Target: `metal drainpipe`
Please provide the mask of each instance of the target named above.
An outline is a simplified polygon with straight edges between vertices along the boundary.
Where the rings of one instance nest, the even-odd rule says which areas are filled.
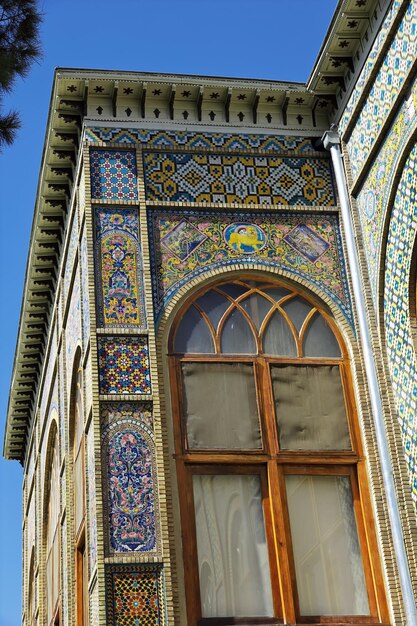
[[[341,215],[345,233],[347,251],[352,281],[361,341],[370,398],[374,420],[376,437],[380,460],[391,528],[406,618],[406,626],[417,626],[417,612],[403,535],[401,521],[397,501],[391,461],[388,448],[383,416],[383,412],[375,364],[367,321],[366,312],[354,235],[350,212],[350,205],[340,146],[340,138],[337,130],[331,129],[324,134],[322,139],[325,149],[330,150],[340,202]]]

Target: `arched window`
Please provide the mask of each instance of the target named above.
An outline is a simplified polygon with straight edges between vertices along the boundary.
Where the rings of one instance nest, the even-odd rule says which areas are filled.
[[[76,586],[76,626],[88,626],[88,553],[86,544],[85,521],[85,470],[84,447],[84,419],[82,395],[82,371],[80,367],[77,372],[73,390],[71,411],[72,415],[72,455],[74,507],[75,564]]]
[[[183,536],[184,570],[189,626],[200,624],[264,623],[377,623],[381,617],[374,576],[379,566],[371,564],[369,540],[373,530],[366,529],[357,470],[360,457],[347,354],[330,315],[288,285],[247,279],[221,283],[202,291],[180,311],[172,330],[169,349],[176,454]]]
[[[58,436],[55,435],[51,453],[51,460],[48,490],[47,527],[46,532],[46,592],[47,626],[54,626],[59,625],[60,572],[60,484],[59,455]]]

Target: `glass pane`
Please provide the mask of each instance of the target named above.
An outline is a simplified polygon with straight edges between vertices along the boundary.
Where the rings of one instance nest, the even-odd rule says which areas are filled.
[[[264,526],[260,480],[259,476],[249,475],[193,475],[193,482],[201,601],[203,617],[240,617],[273,616],[269,563]]]
[[[259,331],[261,325],[266,315],[269,311],[272,305],[272,303],[262,296],[258,294],[252,294],[247,298],[240,302],[242,308],[246,311],[258,330]]]
[[[318,356],[327,357],[339,357],[341,356],[339,344],[331,329],[323,317],[318,313],[314,315],[307,328],[304,340],[304,355],[314,357]]]
[[[283,316],[278,310],[272,316],[263,335],[263,349],[264,353],[279,356],[296,356],[297,354],[296,345],[290,328],[287,322]]]
[[[293,323],[298,333],[300,332],[302,325],[311,309],[313,308],[307,301],[302,298],[298,296],[294,298],[284,303],[283,303],[282,307],[285,311]]]
[[[249,324],[243,315],[238,309],[234,309],[228,317],[223,327],[221,338],[221,350],[223,353],[240,354],[252,354],[256,353],[256,345],[254,336]]]
[[[216,330],[217,330],[217,326],[223,314],[232,303],[224,296],[215,291],[209,291],[198,299],[197,302],[200,307],[207,315]]]
[[[182,364],[184,398],[183,407],[189,448],[256,449],[262,448],[253,365],[245,363],[196,363],[186,362]]]
[[[369,615],[369,608],[362,561],[354,512],[350,479],[345,476],[292,476],[286,476],[286,487],[299,602],[301,615]]]
[[[343,390],[339,367],[326,365],[301,366],[291,365],[271,365],[271,375],[277,422],[280,449],[301,450],[346,450],[351,448]]]
[[[265,292],[277,302],[278,302],[285,296],[286,296],[291,293],[288,289],[278,287],[274,287],[272,288],[267,288],[266,287]]]
[[[194,306],[190,306],[183,317],[175,336],[174,349],[176,353],[214,353],[214,348],[210,332],[206,322]]]
[[[228,283],[228,284],[221,285],[217,288],[219,289],[233,298],[237,298],[248,290],[249,289],[245,286],[232,283]]]

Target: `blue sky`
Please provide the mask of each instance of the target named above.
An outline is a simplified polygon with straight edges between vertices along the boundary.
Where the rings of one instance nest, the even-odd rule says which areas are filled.
[[[7,99],[4,106],[20,110],[23,126],[14,144],[0,155],[0,272],[3,295],[0,311],[0,337],[2,372],[0,379],[0,430],[3,434],[19,317],[27,254],[54,67],[87,68],[199,74],[278,80],[306,81],[311,70],[337,3],[333,0],[123,0],[117,2],[90,0],[46,0],[38,3],[44,15],[41,37],[44,51],[43,59],[34,65],[27,79],[18,82],[11,95]],[[0,535],[2,539],[0,566],[0,626],[21,626],[21,488],[23,472],[19,464],[0,459],[0,487],[3,499],[0,508]]]

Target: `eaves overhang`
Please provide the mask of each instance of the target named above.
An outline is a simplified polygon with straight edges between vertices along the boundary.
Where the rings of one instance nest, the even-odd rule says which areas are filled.
[[[55,72],[32,227],[24,290],[12,376],[4,441],[4,456],[8,459],[15,459],[23,463],[42,375],[52,307],[57,286],[62,245],[68,209],[72,194],[84,123],[99,125],[108,122],[155,123],[156,111],[165,111],[165,123],[169,123],[183,114],[186,106],[193,109],[195,124],[204,123],[203,116],[212,108],[219,112],[226,126],[234,127],[241,113],[254,132],[263,132],[264,125],[269,123],[269,116],[277,120],[278,127],[271,127],[269,132],[277,132],[291,126],[289,119],[302,130],[314,130],[317,124],[316,115],[322,120],[317,129],[319,135],[327,114],[328,100],[313,93],[303,83],[218,77],[57,68]]]

